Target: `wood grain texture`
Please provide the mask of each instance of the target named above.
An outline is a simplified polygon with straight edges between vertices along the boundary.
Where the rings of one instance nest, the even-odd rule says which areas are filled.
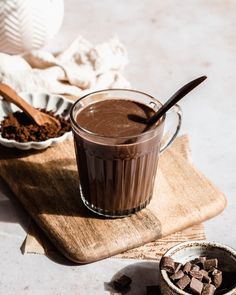
[[[159,261],[164,253],[170,248],[175,245],[182,242],[192,240],[205,240],[206,238],[203,224],[198,224],[179,232],[171,234],[166,237],[147,243],[143,245],[126,251],[111,257],[121,259],[131,259],[150,260]],[[53,260],[61,258],[61,254],[46,236],[34,222],[31,222],[28,231],[27,235],[21,247],[22,254],[40,254],[45,255]]]
[[[129,217],[118,219],[107,219],[98,217],[87,210],[80,199],[79,188],[79,181],[76,166],[73,143],[71,140],[39,152],[13,150],[0,147],[0,174],[35,221],[59,250],[70,260],[80,263],[87,263],[117,254],[191,226],[197,224],[218,214],[224,209],[226,201],[224,195],[204,176],[194,168],[190,161],[186,160],[182,154],[176,152],[181,141],[189,139],[185,137],[177,139],[171,147],[161,155],[153,198],[149,206],[140,212]]]

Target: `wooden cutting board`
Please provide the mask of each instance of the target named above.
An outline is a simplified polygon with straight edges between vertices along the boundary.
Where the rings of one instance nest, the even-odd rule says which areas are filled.
[[[185,159],[177,150],[181,141],[188,140],[186,136],[176,140],[172,146],[161,155],[155,186],[153,198],[149,206],[140,212],[129,217],[117,219],[109,219],[101,218],[88,211],[84,206],[80,198],[77,172],[74,151],[73,142],[69,140],[43,151],[22,151],[0,147],[0,175],[9,186],[31,216],[53,243],[68,259],[80,263],[87,263],[111,256],[181,230],[208,219],[220,213],[226,205],[226,200],[224,196],[206,177],[196,170],[190,161]]]

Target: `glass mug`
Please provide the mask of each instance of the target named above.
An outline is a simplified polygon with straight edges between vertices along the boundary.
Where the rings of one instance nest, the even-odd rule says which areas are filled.
[[[76,119],[80,112],[89,105],[101,101],[114,99],[123,100],[123,99],[140,103],[150,107],[156,111],[163,105],[157,99],[145,93],[139,91],[123,89],[108,89],[94,92],[86,95],[75,102],[71,109],[70,116],[74,138],[76,157],[80,182],[80,192],[82,200],[86,207],[92,211],[103,216],[110,217],[122,217],[127,216],[139,211],[148,205],[152,197],[159,156],[159,154],[171,144],[178,133],[181,123],[181,110],[177,104],[165,115],[161,119],[156,127],[137,135],[123,137],[109,136],[101,136],[85,129],[79,125]],[[165,127],[165,132],[163,132],[166,120],[168,122]]]

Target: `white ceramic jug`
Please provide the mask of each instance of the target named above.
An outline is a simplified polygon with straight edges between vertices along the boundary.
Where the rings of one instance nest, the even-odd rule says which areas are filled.
[[[63,21],[64,11],[64,0],[0,0],[0,51],[11,54],[23,53],[35,49],[39,48],[45,45],[47,41],[54,37],[59,30]]]

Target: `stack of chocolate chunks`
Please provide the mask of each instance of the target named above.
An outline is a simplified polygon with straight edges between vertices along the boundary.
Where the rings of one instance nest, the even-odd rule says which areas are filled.
[[[229,286],[225,287],[223,283],[223,275],[222,271],[218,267],[218,258],[212,258],[200,257],[182,264],[174,261],[171,257],[163,257],[162,262],[161,269],[166,271],[169,277],[174,284],[180,289],[190,294],[207,295],[219,294],[223,294],[229,291]]]

